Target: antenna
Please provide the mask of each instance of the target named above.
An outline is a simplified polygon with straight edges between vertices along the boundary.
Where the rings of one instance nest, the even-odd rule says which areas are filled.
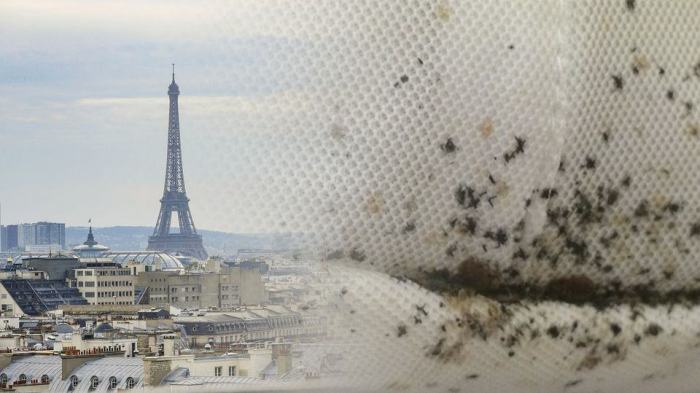
[[[176,64],[172,63],[172,81],[175,82],[175,65]]]

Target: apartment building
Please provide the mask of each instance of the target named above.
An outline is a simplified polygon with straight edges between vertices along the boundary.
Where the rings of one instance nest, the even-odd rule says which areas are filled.
[[[101,264],[86,264],[86,266],[74,269],[74,278],[69,279],[70,286],[78,289],[82,296],[86,299],[89,304],[98,305],[123,305],[134,304],[134,286],[135,278],[128,267],[123,267],[119,264],[107,263]]]

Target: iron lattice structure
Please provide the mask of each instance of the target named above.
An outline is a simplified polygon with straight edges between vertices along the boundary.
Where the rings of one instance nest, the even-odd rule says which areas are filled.
[[[178,253],[203,260],[207,258],[207,254],[203,246],[202,237],[197,232],[189,207],[189,200],[186,194],[182,162],[180,135],[178,102],[179,88],[175,81],[175,75],[173,70],[172,82],[168,88],[169,102],[169,120],[167,158],[164,191],[161,201],[161,206],[156,225],[152,236],[149,237],[148,250]],[[174,212],[177,213],[179,232],[171,233],[172,217]]]

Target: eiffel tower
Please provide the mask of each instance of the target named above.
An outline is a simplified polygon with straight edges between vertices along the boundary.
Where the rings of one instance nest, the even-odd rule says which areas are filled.
[[[171,252],[189,256],[202,260],[207,259],[207,253],[204,249],[201,236],[197,233],[189,207],[189,200],[186,194],[183,171],[180,137],[178,104],[179,88],[175,81],[174,63],[173,66],[172,82],[169,86],[168,92],[169,98],[169,118],[167,155],[165,183],[163,196],[160,201],[161,206],[154,232],[149,238],[147,250]],[[171,232],[171,221],[173,213],[177,213],[179,232]]]

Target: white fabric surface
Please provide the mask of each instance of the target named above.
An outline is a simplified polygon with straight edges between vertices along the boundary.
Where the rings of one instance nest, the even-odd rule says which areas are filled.
[[[699,280],[700,220],[698,99],[700,95],[700,1],[663,0],[322,1],[248,1],[215,3],[221,18],[210,23],[219,32],[222,63],[239,61],[230,50],[242,34],[265,37],[259,49],[271,53],[269,60],[255,66],[269,76],[249,81],[237,66],[212,75],[212,79],[260,89],[282,83],[290,88],[243,108],[232,106],[230,120],[220,125],[215,155],[224,154],[244,138],[260,141],[216,168],[211,175],[229,179],[230,188],[209,190],[208,208],[255,212],[255,219],[246,221],[247,228],[303,232],[337,278],[338,340],[363,344],[363,351],[352,351],[356,385],[383,390],[518,392],[692,391],[698,384],[698,308],[666,304],[660,306],[638,305],[634,321],[629,303],[599,311],[591,307],[523,299],[523,304],[501,307],[482,297],[453,299],[389,277],[442,268],[454,270],[467,258],[476,259],[498,277],[498,284],[543,287],[556,278],[583,277],[599,289],[636,290],[641,286],[660,295],[697,289]],[[454,324],[454,318],[467,316],[490,326],[486,340],[474,334],[475,326]],[[442,360],[430,354],[440,341],[459,353]],[[483,316],[489,308],[512,315],[507,318]],[[553,325],[561,332],[556,338],[546,332]],[[413,319],[424,305],[429,314]],[[397,328],[406,324],[406,334],[398,337]],[[517,328],[523,337],[508,339]],[[483,310],[475,317],[469,307]],[[611,322],[621,327],[615,336]]]

